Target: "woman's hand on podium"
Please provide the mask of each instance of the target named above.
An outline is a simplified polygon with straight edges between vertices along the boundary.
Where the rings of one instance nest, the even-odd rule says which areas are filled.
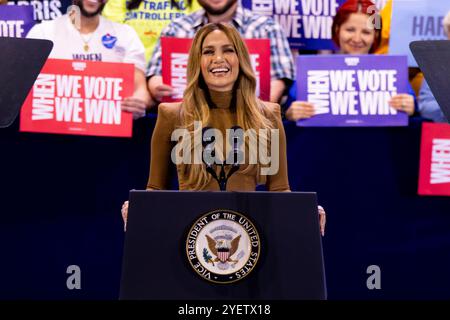
[[[124,224],[124,232],[126,232],[127,221],[128,213],[128,209],[129,201],[125,201],[123,205],[122,206],[121,212]]]
[[[325,232],[326,219],[326,215],[325,211],[322,206],[319,205],[318,208],[319,217],[320,231],[322,236],[324,236]]]

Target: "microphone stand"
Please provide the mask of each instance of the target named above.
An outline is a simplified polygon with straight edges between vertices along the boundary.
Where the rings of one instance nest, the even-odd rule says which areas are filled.
[[[221,168],[220,175],[218,180],[219,186],[221,191],[226,191],[227,183],[229,178],[238,170],[240,166],[238,163],[234,163],[231,167],[226,176],[225,173],[225,168],[224,170],[225,165],[223,164],[221,164]]]
[[[233,163],[226,176],[225,173],[225,165],[223,162],[221,165],[221,169],[219,178],[218,183],[219,181],[219,186],[221,191],[226,191],[226,188],[228,180],[239,168],[239,166],[240,168],[238,154],[239,156],[239,151],[236,138],[234,138],[233,145]]]
[[[225,166],[226,166],[223,162],[222,164],[220,164],[221,170],[220,168],[219,178],[217,175],[215,171],[212,166],[213,165],[207,164],[206,165],[206,171],[211,174],[211,175],[217,182],[221,191],[226,191],[227,183],[229,178],[239,169],[240,165],[237,163],[232,164],[227,174],[225,172]]]

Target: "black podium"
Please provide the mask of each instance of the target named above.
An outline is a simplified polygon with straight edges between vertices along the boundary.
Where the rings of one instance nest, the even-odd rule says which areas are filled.
[[[131,191],[128,223],[125,241],[120,298],[126,299],[179,300],[263,299],[287,299],[291,300],[306,299],[326,299],[326,289],[321,240],[318,219],[316,193],[282,192],[201,192],[165,191]],[[228,284],[209,282],[198,275],[190,265],[186,252],[186,239],[195,221],[207,213],[216,210],[232,210],[240,213],[252,221],[260,236],[260,253],[258,262],[252,272],[241,280]]]

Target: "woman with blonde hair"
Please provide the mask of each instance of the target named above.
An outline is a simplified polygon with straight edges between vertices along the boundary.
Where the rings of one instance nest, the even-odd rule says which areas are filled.
[[[198,31],[192,43],[187,66],[187,85],[182,102],[174,103],[160,104],[158,111],[158,118],[152,138],[152,155],[149,182],[147,189],[167,189],[168,165],[171,160],[171,151],[174,145],[171,136],[175,129],[184,129],[188,136],[182,138],[182,142],[191,143],[192,159],[202,150],[201,141],[195,141],[194,136],[202,133],[203,128],[215,128],[225,137],[227,129],[237,126],[244,130],[253,129],[257,132],[261,129],[280,129],[279,140],[279,169],[276,175],[264,177],[258,174],[258,164],[242,164],[240,168],[228,181],[228,191],[254,191],[258,183],[265,181],[268,190],[284,191],[289,190],[287,175],[285,136],[280,114],[280,107],[276,104],[260,101],[256,96],[256,80],[251,66],[250,59],[246,46],[239,34],[232,26],[220,24],[208,24]],[[178,182],[181,190],[219,190],[219,186],[206,171],[206,165],[198,163],[177,163]],[[225,145],[216,144],[216,155],[225,154]],[[215,166],[214,170],[219,171],[219,167]]]
[[[202,144],[202,134],[206,128],[213,128],[225,138],[227,129],[240,126],[251,137],[243,142],[244,155],[239,168],[228,180],[226,191],[255,191],[256,185],[264,183],[268,191],[290,191],[287,174],[286,141],[279,105],[259,100],[256,96],[256,79],[253,72],[248,51],[246,46],[236,29],[229,25],[218,23],[204,25],[196,34],[189,53],[187,69],[187,85],[182,102],[172,103],[163,103],[159,105],[157,122],[152,136],[150,173],[147,190],[160,190],[169,188],[169,176],[170,160],[176,164],[180,190],[219,190],[219,185],[207,171],[208,165],[218,176],[225,158],[227,149],[225,144],[215,143],[216,158],[214,164],[194,160],[203,159]],[[277,161],[276,170],[266,170],[268,163],[260,161],[252,162],[255,158],[254,144],[257,139],[259,148],[271,149],[270,166]],[[322,231],[325,224],[325,212],[320,208]],[[128,203],[125,203],[122,212],[126,221]],[[269,135],[260,133],[271,131]],[[188,158],[193,161],[181,161]],[[176,141],[179,148],[174,147]]]

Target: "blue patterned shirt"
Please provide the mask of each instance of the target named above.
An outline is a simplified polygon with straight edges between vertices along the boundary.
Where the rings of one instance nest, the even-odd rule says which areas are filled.
[[[279,24],[274,21],[271,17],[257,15],[244,8],[239,4],[232,21],[234,26],[244,38],[251,39],[259,39],[266,38],[270,40],[271,56],[271,79],[287,79],[294,80],[295,75],[293,57],[286,37]],[[161,37],[193,38],[197,30],[208,22],[205,10],[201,9],[189,15],[177,19],[162,30]],[[162,74],[160,40],[158,40],[151,58],[147,67],[147,77]]]
[[[447,122],[443,112],[435,98],[426,80],[424,78],[421,88],[419,96],[419,111],[421,116],[428,119],[432,120],[435,122]]]

